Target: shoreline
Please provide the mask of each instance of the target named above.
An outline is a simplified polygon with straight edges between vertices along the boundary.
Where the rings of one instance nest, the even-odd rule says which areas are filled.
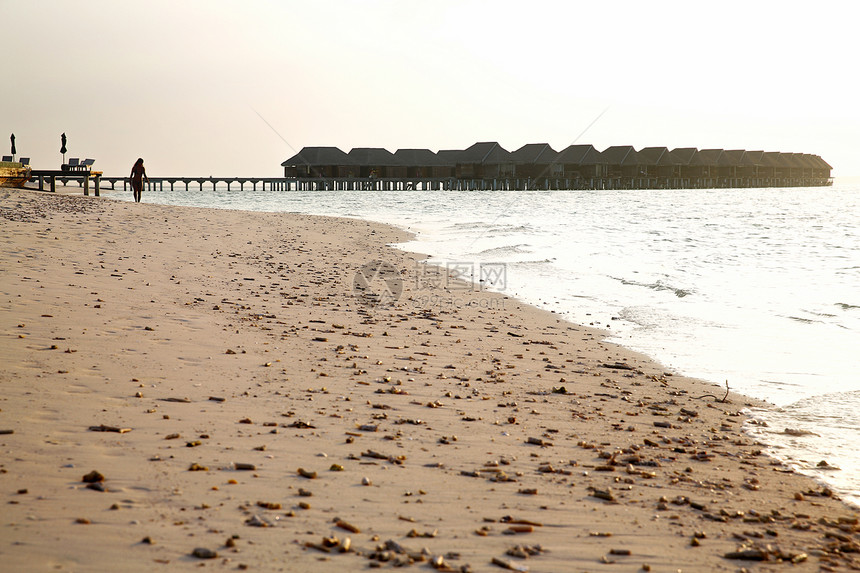
[[[755,402],[732,392],[728,404],[695,397],[724,392],[709,383],[671,375],[645,356],[603,341],[601,333],[497,293],[479,292],[483,304],[457,305],[458,286],[429,280],[416,255],[384,246],[407,238],[400,229],[354,219],[178,207],[4,189],[0,191],[2,223],[3,303],[0,430],[15,430],[0,441],[14,457],[0,467],[8,504],[0,536],[0,555],[14,567],[72,570],[78,567],[149,571],[158,564],[272,570],[280,562],[318,571],[391,565],[393,560],[441,559],[453,569],[490,570],[492,558],[526,565],[533,571],[580,570],[691,570],[735,571],[752,563],[723,557],[743,546],[771,559],[807,556],[794,568],[810,571],[856,563],[833,543],[856,544],[856,513],[811,480],[774,463],[741,428],[740,408]],[[363,265],[378,259],[393,264],[403,290],[393,308],[363,305],[352,281]],[[344,554],[317,549],[331,535],[351,537],[352,550]],[[104,474],[106,491],[91,491],[80,478],[94,468]],[[515,545],[525,545],[539,553],[527,559],[505,555]],[[190,555],[197,546],[217,551],[220,557],[204,561]],[[370,557],[388,539],[388,562]],[[336,525],[335,517],[356,526],[358,534]],[[91,425],[130,431],[89,431]]]

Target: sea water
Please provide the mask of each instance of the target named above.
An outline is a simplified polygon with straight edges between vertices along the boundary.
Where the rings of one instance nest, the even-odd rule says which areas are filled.
[[[860,185],[836,185],[832,187],[775,189],[638,190],[494,192],[450,191],[325,192],[209,190],[144,191],[144,201],[171,204],[354,217],[389,223],[416,233],[416,238],[400,247],[429,255],[429,260],[475,281],[478,287],[493,289],[554,312],[571,321],[609,329],[610,340],[645,353],[678,372],[705,379],[774,404],[775,408],[751,412],[767,424],[750,428],[781,460],[834,486],[848,502],[860,502]],[[822,459],[839,470],[817,467]]]

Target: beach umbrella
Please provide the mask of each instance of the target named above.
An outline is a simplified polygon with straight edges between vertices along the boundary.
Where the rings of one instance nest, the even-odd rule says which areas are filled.
[[[66,151],[67,153],[66,144],[67,139],[65,133],[62,133],[61,138],[61,147],[60,151],[63,156],[63,163],[65,163],[65,158],[64,158]]]
[[[11,153],[13,157],[15,156],[17,152],[16,150],[15,141],[15,137],[14,133],[12,134],[11,135]]]

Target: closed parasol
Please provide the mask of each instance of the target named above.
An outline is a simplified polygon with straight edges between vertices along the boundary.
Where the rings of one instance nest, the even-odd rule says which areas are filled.
[[[15,142],[15,137],[14,133],[12,134],[11,135],[11,153],[13,157],[17,154]]]

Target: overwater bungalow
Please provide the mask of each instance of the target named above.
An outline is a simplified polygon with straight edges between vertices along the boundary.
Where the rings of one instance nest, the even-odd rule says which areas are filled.
[[[761,176],[761,172],[763,151],[746,151],[737,170],[738,177],[743,180],[754,181],[758,181]]]
[[[451,178],[455,176],[456,166],[463,152],[462,150],[456,150],[448,149],[446,150],[440,150],[437,152],[437,156],[442,165],[450,167]]]
[[[633,146],[627,145],[625,146],[613,146],[609,147],[602,152],[603,158],[607,165],[608,173],[609,178],[615,180],[613,186],[621,188],[632,188],[636,186],[634,180],[644,175],[644,167],[640,165],[638,155]]]
[[[595,182],[608,177],[608,165],[604,156],[591,145],[570,145],[560,152],[556,160],[562,167],[563,177],[579,181],[579,184],[593,188]]]
[[[812,176],[812,167],[806,155],[802,153],[791,153],[791,161],[796,164],[797,168],[792,170],[792,179],[806,179]]]
[[[638,159],[641,166],[643,166],[646,177],[661,180],[667,183],[674,179],[680,179],[681,175],[681,167],[684,162],[665,147],[647,147],[638,151]],[[654,183],[659,186],[659,182]]]
[[[455,176],[460,179],[495,179],[515,177],[515,165],[510,153],[495,142],[479,142],[462,151],[457,158]]]
[[[548,143],[528,144],[509,154],[514,164],[517,178],[533,180],[545,177],[553,178],[563,176],[563,168],[556,160],[559,154]]]
[[[745,150],[724,150],[719,159],[717,167],[717,176],[725,180],[727,186],[736,187],[732,182],[738,179],[738,170],[742,163]]]
[[[357,167],[351,158],[337,147],[305,147],[299,153],[288,159],[281,164],[285,171],[285,178],[336,178],[353,176]]]
[[[765,152],[762,159],[765,165],[769,167],[772,174],[772,179],[779,180],[788,179],[790,176],[790,168],[781,152]]]
[[[695,148],[676,148],[671,150],[672,154],[682,162],[679,168],[680,182],[682,187],[692,187],[692,182],[701,177],[702,170],[698,158],[699,150]]]
[[[811,160],[814,166],[813,174],[816,181],[825,182],[830,180],[830,175],[833,167],[829,164],[818,155],[811,155]],[[820,185],[825,183],[817,183]]]
[[[428,149],[399,149],[393,154],[406,168],[406,177],[418,179],[425,178],[446,178],[454,176],[454,171],[455,161],[449,161]]]
[[[383,148],[353,148],[347,155],[351,158],[358,167],[358,171],[357,176],[363,178],[403,178],[407,176],[407,166],[401,162],[399,158],[395,155]]]
[[[695,164],[699,169],[699,175],[696,179],[701,182],[697,187],[716,187],[718,178],[718,168],[720,164],[720,160],[724,152],[722,149],[705,149],[699,151],[694,158]]]

